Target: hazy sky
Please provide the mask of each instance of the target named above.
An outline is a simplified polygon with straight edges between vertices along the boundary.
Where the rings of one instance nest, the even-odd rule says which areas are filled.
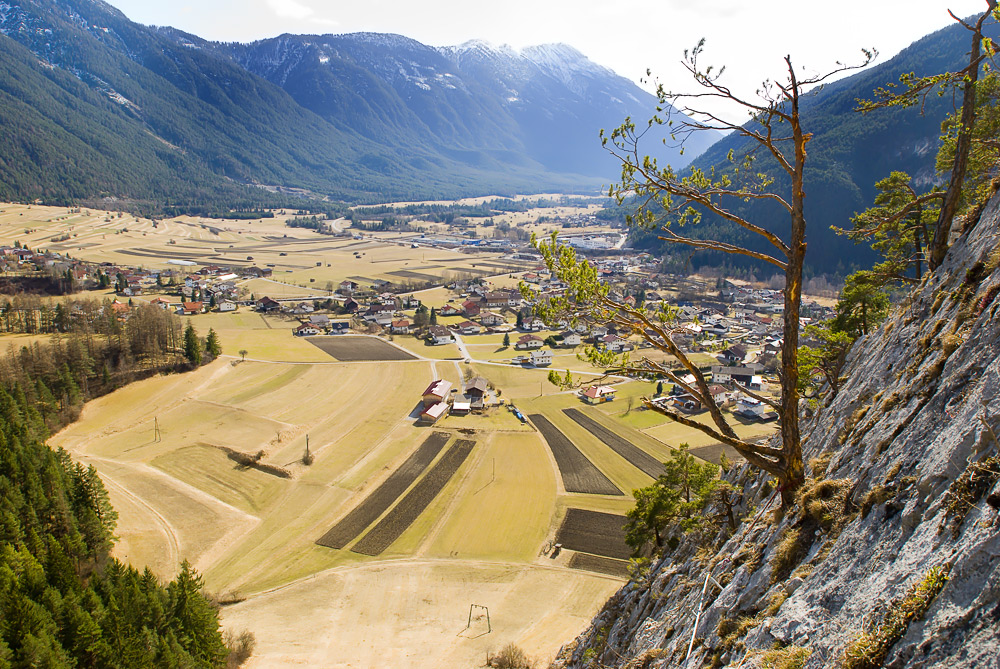
[[[925,34],[949,24],[948,8],[963,17],[982,11],[986,0],[841,0],[832,3],[815,0],[773,0],[767,3],[742,0],[637,0],[621,2],[602,0],[502,0],[497,2],[445,0],[201,0],[109,0],[133,20],[143,24],[170,25],[212,40],[245,42],[286,33],[321,34],[366,31],[399,33],[433,46],[454,45],[474,38],[517,47],[558,41],[572,45],[594,61],[638,82],[648,68],[674,90],[685,84],[677,66],[684,50],[707,37],[706,62],[726,65],[729,85],[753,89],[762,79],[782,75],[781,57],[791,53],[794,62],[814,72],[829,70],[837,60],[856,62],[862,48],[877,48],[883,61]]]

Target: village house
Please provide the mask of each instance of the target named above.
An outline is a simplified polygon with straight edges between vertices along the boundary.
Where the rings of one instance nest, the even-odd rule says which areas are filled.
[[[437,325],[428,327],[428,340],[433,345],[441,345],[451,343],[453,339],[451,332],[444,326]]]
[[[328,330],[330,334],[340,334],[348,332],[350,329],[350,321],[330,321],[329,323]]]
[[[391,332],[394,334],[407,334],[410,332],[411,324],[409,320],[405,319],[398,320],[391,321]]]
[[[178,310],[178,313],[185,315],[194,315],[203,313],[204,309],[204,302],[183,302],[181,306]]]
[[[606,350],[616,353],[634,350],[634,344],[628,340],[622,338],[617,335],[612,334],[608,334],[600,340]]]
[[[531,352],[530,359],[531,364],[537,367],[547,366],[552,364],[553,360],[553,352],[548,349],[540,349]]]
[[[453,304],[447,304],[437,310],[437,314],[441,316],[451,316],[464,315],[463,309]]]
[[[465,321],[453,327],[459,332],[464,335],[473,335],[482,333],[482,326],[472,321]]]
[[[608,402],[615,399],[616,389],[610,386],[598,385],[592,385],[580,390],[580,396],[583,401],[592,404],[598,404]]]
[[[541,338],[534,335],[524,335],[518,339],[518,340],[515,344],[515,349],[519,350],[536,349],[543,347],[544,342]]]
[[[350,296],[359,289],[359,284],[353,281],[345,280],[340,283],[336,291],[339,294],[346,296]]]
[[[257,311],[265,313],[279,311],[282,305],[277,301],[271,298],[265,296],[256,301],[256,307]]]
[[[561,340],[561,346],[571,348],[578,346],[582,343],[582,339],[579,333],[571,330],[566,330],[560,334]]]
[[[329,327],[330,322],[329,317],[325,314],[311,314],[309,318],[308,322],[322,329]]]
[[[482,325],[488,327],[493,327],[505,324],[506,320],[502,315],[489,311],[485,311],[480,314],[479,320]]]
[[[223,312],[232,312],[237,310],[237,304],[235,301],[225,300],[217,302],[217,307],[218,311]]]
[[[537,332],[545,329],[545,324],[540,318],[534,317],[528,317],[523,319],[521,329],[527,332]]]
[[[368,306],[362,317],[369,322],[377,322],[386,318],[391,318],[396,310],[393,305],[377,304]]]
[[[737,344],[730,347],[722,351],[720,355],[723,361],[731,365],[743,363],[747,355],[747,349],[741,345]]]
[[[303,323],[294,329],[294,334],[298,336],[310,336],[322,334],[322,330],[317,326],[311,323]]]
[[[157,297],[150,300],[150,305],[157,306],[163,309],[168,309],[170,304],[170,300],[166,298],[162,297]]]
[[[462,305],[465,315],[470,318],[475,317],[479,315],[481,310],[480,304],[478,301],[470,300],[466,300]]]

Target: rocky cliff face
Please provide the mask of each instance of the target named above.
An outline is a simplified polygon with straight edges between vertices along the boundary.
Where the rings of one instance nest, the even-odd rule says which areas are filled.
[[[846,379],[838,395],[803,422],[804,452],[813,472],[802,493],[802,507],[777,518],[775,497],[761,475],[740,466],[726,476],[743,487],[743,522],[732,535],[687,541],[616,593],[582,637],[565,647],[553,667],[934,667],[1000,667],[1000,461],[997,438],[1000,433],[1000,196],[996,196],[954,242],[944,266],[918,286],[879,330],[855,344],[845,368]],[[844,665],[848,649],[855,660]]]

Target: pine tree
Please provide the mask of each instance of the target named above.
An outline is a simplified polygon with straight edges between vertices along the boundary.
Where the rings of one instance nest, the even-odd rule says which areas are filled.
[[[184,352],[185,358],[195,366],[200,365],[202,357],[199,339],[195,330],[193,324],[189,323],[184,333]]]
[[[217,357],[221,354],[222,350],[217,333],[215,332],[213,328],[210,328],[206,341],[206,350],[213,358]]]

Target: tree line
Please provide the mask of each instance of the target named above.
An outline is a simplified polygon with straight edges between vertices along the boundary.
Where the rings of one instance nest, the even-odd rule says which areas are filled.
[[[73,461],[67,452],[45,445],[48,435],[74,419],[85,401],[110,391],[129,376],[113,380],[111,370],[129,354],[148,371],[174,369],[179,356],[172,350],[178,329],[175,316],[149,306],[150,312],[139,307],[127,322],[115,325],[97,318],[101,334],[94,329],[13,351],[0,359],[0,667],[223,667],[231,656],[220,632],[217,610],[202,593],[202,579],[186,561],[175,579],[162,585],[148,569],[140,571],[110,557],[117,517],[97,470]],[[253,640],[242,639],[241,658]]]

